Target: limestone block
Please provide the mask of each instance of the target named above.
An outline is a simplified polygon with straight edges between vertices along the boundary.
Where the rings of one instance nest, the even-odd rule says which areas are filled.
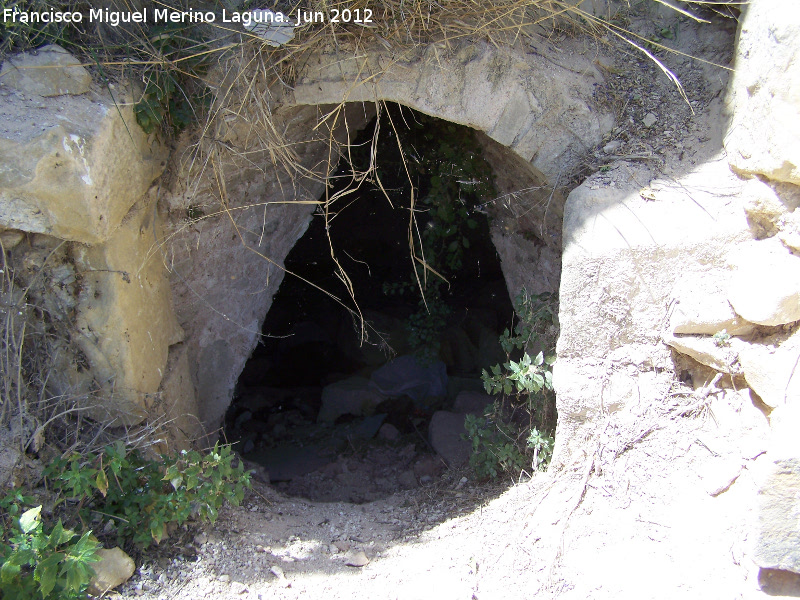
[[[754,326],[736,315],[726,298],[720,280],[703,275],[702,277],[683,277],[676,284],[671,302],[672,312],[670,316],[669,329],[674,334],[700,334],[713,335],[723,330],[730,335],[746,336],[753,332]]]
[[[728,374],[738,374],[740,370],[737,351],[727,345],[720,345],[710,336],[674,336],[666,333],[663,338],[664,342],[678,351],[691,357],[702,364],[706,365],[720,372]],[[739,340],[729,340],[729,345],[733,345]]]
[[[102,549],[97,552],[100,561],[91,564],[96,576],[90,581],[89,592],[94,595],[101,595],[125,583],[133,574],[135,570],[135,564],[132,558],[117,546],[111,549]]]
[[[17,116],[0,121],[0,226],[30,232],[44,233],[61,239],[91,244],[107,240],[135,202],[139,200],[162,170],[167,150],[146,135],[136,123],[131,104],[114,104],[112,98],[93,94],[32,99],[11,94],[3,98],[5,114]]]
[[[745,344],[740,351],[739,358],[747,383],[760,397],[764,403],[773,408],[786,403],[791,399],[800,400],[800,330],[786,340],[780,338],[786,336],[775,336],[762,340],[758,343]]]
[[[89,361],[92,373],[110,398],[103,406],[92,409],[93,416],[104,421],[119,419],[120,425],[140,422],[148,410],[151,398],[159,389],[167,361],[169,346],[182,340],[183,333],[173,312],[170,290],[162,258],[155,240],[162,238],[151,203],[142,202],[134,208],[121,226],[105,244],[79,248],[75,261],[84,277],[77,318],[77,326],[81,336],[76,340]]]
[[[800,5],[794,0],[761,0],[750,4],[741,24],[735,62],[732,104],[734,117],[725,143],[730,164],[737,171],[749,174],[762,174],[774,180],[800,183]]]
[[[776,569],[800,573],[800,527],[797,517],[800,512],[800,458],[795,457],[791,459],[778,460],[759,491],[759,534],[755,555],[755,563],[762,568]]]
[[[0,69],[0,82],[23,92],[40,96],[79,95],[88,92],[92,81],[91,76],[78,60],[58,45],[48,45],[33,51],[19,54],[5,61]]]
[[[502,144],[507,145],[548,179],[553,180],[577,164],[576,159],[587,147],[598,143],[613,126],[613,115],[598,109],[592,101],[593,85],[602,82],[601,73],[579,51],[558,53],[556,60],[549,45],[542,43],[526,56],[511,48],[497,48],[487,43],[471,44],[457,46],[445,53],[433,46],[421,47],[414,55],[401,58],[380,46],[354,58],[320,52],[308,60],[294,87],[288,104],[311,105],[343,102],[374,102],[375,98],[398,102],[430,115],[475,128]]]
[[[775,234],[778,229],[778,223],[781,216],[788,212],[788,208],[782,202],[773,189],[768,185],[756,178],[752,178],[745,183],[742,193],[745,201],[744,208],[747,215],[747,219],[756,238],[761,239]]]
[[[724,198],[738,197],[742,182],[732,174],[725,163],[718,161],[704,164],[676,181],[651,181],[648,190],[642,190],[642,183],[651,180],[646,168],[628,164],[601,174],[613,178],[614,187],[605,184],[595,175],[570,193],[565,207],[559,320],[561,327],[557,350],[559,358],[578,355],[606,356],[609,351],[628,343],[653,343],[660,339],[672,293],[678,280],[690,275],[691,282],[710,277],[725,279],[724,258],[732,245],[752,238],[742,208],[727,204]],[[655,195],[656,202],[643,197],[644,193]],[[711,267],[719,263],[720,271]]]
[[[745,319],[754,323],[771,326],[786,324],[800,319],[800,257],[791,254],[776,237],[765,240],[752,242],[734,250],[729,259],[735,270],[731,280],[728,292],[728,299],[736,312]]]

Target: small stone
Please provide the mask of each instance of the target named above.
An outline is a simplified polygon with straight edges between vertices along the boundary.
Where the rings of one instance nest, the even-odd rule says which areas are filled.
[[[370,562],[369,559],[363,551],[351,551],[346,555],[345,560],[345,565],[359,568],[365,566]]]
[[[201,546],[207,543],[208,541],[208,535],[204,532],[200,532],[194,536],[194,543],[199,546]]]
[[[248,591],[247,585],[237,581],[231,582],[231,589],[234,594],[242,594]]]
[[[645,127],[649,128],[653,126],[657,121],[657,117],[651,112],[652,113],[647,113],[647,115],[643,118],[642,123],[643,123]]]
[[[275,565],[270,568],[270,573],[272,573],[277,579],[281,580],[285,579],[285,575],[284,572],[281,567]]]
[[[125,583],[133,574],[135,570],[135,565],[132,558],[119,548],[115,547],[111,549],[102,549],[97,552],[100,561],[92,564],[95,575],[88,587],[91,594],[100,595]]]
[[[388,423],[384,423],[381,427],[378,434],[380,438],[389,441],[396,441],[400,436],[399,430],[395,427]]]
[[[341,541],[336,541],[333,543],[333,547],[334,545],[338,551],[342,552],[346,552],[350,550],[352,546],[351,545],[348,541],[340,540]]]
[[[218,576],[218,580],[223,583],[229,583],[231,580],[230,575],[226,574],[225,574]]]
[[[92,81],[91,76],[78,60],[60,46],[49,45],[41,48],[34,53],[30,52],[18,54],[3,63],[0,75],[2,75],[4,84],[14,87],[21,91],[43,96],[56,96],[66,94],[80,95],[88,92]]]
[[[622,142],[618,140],[614,140],[603,146],[602,151],[606,154],[612,154],[622,146]]]

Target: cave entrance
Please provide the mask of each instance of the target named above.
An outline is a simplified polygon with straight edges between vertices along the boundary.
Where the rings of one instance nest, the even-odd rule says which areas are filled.
[[[470,446],[460,438],[466,414],[482,415],[493,399],[485,393],[480,372],[507,359],[499,340],[502,331],[513,327],[514,311],[490,228],[488,205],[497,199],[493,172],[474,130],[424,115],[395,103],[370,122],[351,144],[346,158],[334,174],[328,196],[336,201],[315,211],[307,230],[285,259],[286,275],[263,322],[261,340],[244,368],[225,420],[225,434],[260,476],[286,494],[321,501],[368,502],[397,492],[434,484],[445,473],[466,465]],[[372,156],[376,168],[353,192],[353,173],[367,171]],[[409,237],[412,186],[417,199],[411,229],[416,259],[411,256]],[[350,281],[342,281],[330,248]]]

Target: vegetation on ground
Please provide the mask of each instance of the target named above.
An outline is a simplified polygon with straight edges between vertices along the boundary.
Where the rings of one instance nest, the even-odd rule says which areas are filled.
[[[465,422],[466,436],[472,446],[470,464],[480,478],[495,478],[502,473],[517,476],[523,471],[545,469],[552,457],[555,422],[555,401],[552,384],[552,365],[555,361],[554,355],[557,326],[555,299],[551,294],[530,295],[524,288],[515,299],[516,322],[513,332],[506,329],[500,339],[500,343],[507,356],[507,361],[482,371],[482,378],[486,392],[498,396],[483,416],[467,415]],[[533,359],[529,352],[538,350]]]
[[[230,445],[217,445],[207,454],[187,451],[157,459],[146,459],[139,451],[128,449],[120,442],[106,446],[98,455],[74,452],[51,462],[45,469],[45,476],[56,498],[53,514],[58,513],[71,524],[72,529],[65,528],[60,517],[52,528],[45,529],[42,519],[42,504],[25,509],[36,501],[16,490],[0,500],[0,591],[5,599],[27,599],[36,597],[72,600],[86,597],[86,590],[94,574],[91,565],[101,544],[98,537],[112,545],[145,547],[162,541],[173,527],[182,525],[191,519],[214,522],[224,501],[238,506],[250,481],[250,474],[245,472],[241,461],[235,466]]]

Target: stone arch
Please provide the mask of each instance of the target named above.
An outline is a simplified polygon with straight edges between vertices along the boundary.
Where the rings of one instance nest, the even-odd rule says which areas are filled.
[[[357,57],[320,52],[311,57],[290,88],[259,92],[269,97],[271,114],[306,169],[312,170],[326,159],[327,146],[313,136],[328,109],[342,105],[349,125],[328,133],[341,141],[364,124],[377,101],[395,102],[442,119],[477,129],[495,171],[501,173],[500,192],[551,185],[576,165],[588,148],[596,145],[613,124],[613,117],[592,108],[593,85],[602,79],[589,58],[579,53],[556,61],[545,43],[539,49],[496,48],[487,44],[428,45],[400,58],[381,48]],[[189,208],[218,205],[213,177],[207,172],[195,179],[191,189],[180,184],[173,185],[163,204],[170,207],[171,232],[169,250],[175,268],[171,279],[178,315],[187,335],[179,350],[185,354],[198,395],[199,413],[207,430],[216,427],[230,402],[236,379],[257,340],[258,331],[283,276],[279,265],[306,228],[314,205],[297,202],[315,202],[325,189],[321,181],[293,181],[277,172],[262,172],[249,163],[232,157],[227,165],[225,192],[227,206],[237,207],[253,201],[278,203],[239,212],[235,219],[217,218],[186,226],[185,217]],[[524,284],[535,290],[537,273],[547,273],[547,290],[557,290],[560,259],[560,221],[539,245],[526,239],[526,231],[544,234],[540,212],[517,210],[508,202],[506,219],[501,214],[491,235],[505,265],[518,265],[505,273],[512,294]],[[220,131],[220,138],[229,145],[243,149],[252,137],[252,122],[231,115]],[[185,171],[173,181],[192,180]],[[560,212],[555,207],[549,217],[558,219]],[[216,274],[225,271],[225,286]],[[192,226],[202,241],[193,240]]]

